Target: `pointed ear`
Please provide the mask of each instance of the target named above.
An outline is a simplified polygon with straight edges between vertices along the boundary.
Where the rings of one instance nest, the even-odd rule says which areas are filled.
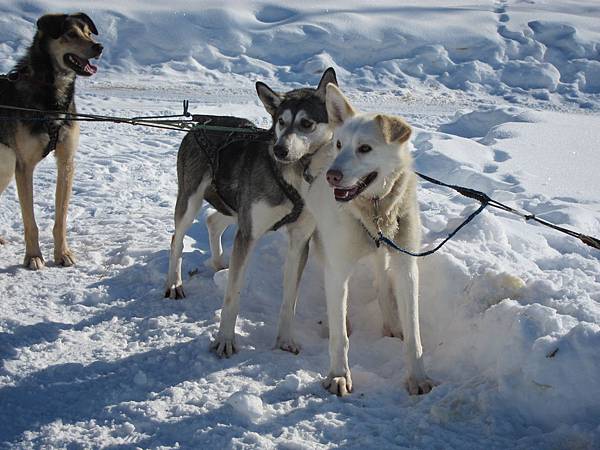
[[[275,116],[277,110],[282,100],[281,96],[268,87],[267,85],[261,82],[256,82],[256,89],[259,97],[264,106],[267,111],[272,117]]]
[[[380,114],[375,117],[375,121],[380,129],[386,143],[389,144],[394,142],[401,143],[407,142],[412,133],[412,128],[402,119],[398,117],[382,115]]]
[[[328,123],[334,127],[337,127],[350,117],[354,116],[356,112],[342,93],[337,86],[331,83],[326,86],[326,104],[328,115]]]
[[[37,22],[37,26],[38,30],[48,35],[53,39],[57,39],[63,34],[65,21],[68,16],[65,14],[48,14],[39,18]]]
[[[326,92],[326,88],[329,83],[333,84],[337,86],[338,83],[335,71],[331,66],[324,72],[316,90],[316,94],[323,100],[325,100]]]
[[[94,23],[90,17],[86,14],[82,12],[74,14],[72,14],[71,17],[82,20],[83,22],[87,24],[90,30],[94,35],[98,35],[98,31]]]

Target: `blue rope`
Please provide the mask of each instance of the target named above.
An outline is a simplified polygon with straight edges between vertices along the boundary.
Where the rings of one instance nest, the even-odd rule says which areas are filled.
[[[479,208],[471,214],[439,244],[434,248],[427,251],[416,253],[408,250],[399,246],[393,241],[387,237],[380,231],[378,233],[378,238],[375,239],[376,246],[379,247],[382,243],[395,250],[410,256],[417,257],[422,257],[427,256],[436,252],[441,248],[461,230],[465,226],[470,222],[488,206],[487,202],[481,204]]]

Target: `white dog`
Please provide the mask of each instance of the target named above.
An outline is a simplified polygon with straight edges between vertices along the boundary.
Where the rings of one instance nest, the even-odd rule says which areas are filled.
[[[380,304],[384,318],[384,325],[397,336],[404,336],[408,366],[407,388],[410,394],[421,394],[429,392],[435,384],[427,377],[423,365],[418,306],[419,278],[416,259],[375,244],[375,238],[380,231],[408,250],[418,251],[420,244],[420,221],[416,193],[416,177],[412,169],[412,158],[409,150],[410,126],[400,118],[378,114],[363,114],[356,112],[338,88],[330,83],[327,87],[326,102],[329,123],[333,130],[332,145],[315,153],[307,169],[315,181],[304,184],[302,195],[317,224],[316,243],[323,260],[329,330],[330,371],[324,383],[325,388],[338,395],[346,395],[352,391],[352,380],[348,362],[349,343],[346,322],[348,279],[361,258],[371,255],[377,261],[375,269],[378,274]]]

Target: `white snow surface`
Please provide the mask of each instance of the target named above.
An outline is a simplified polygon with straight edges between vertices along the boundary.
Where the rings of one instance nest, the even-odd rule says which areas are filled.
[[[0,234],[9,244],[0,248],[0,446],[8,448],[453,448],[600,449],[600,253],[574,239],[498,211],[487,210],[438,253],[421,260],[421,321],[426,370],[441,384],[424,397],[410,397],[404,389],[403,342],[381,335],[381,319],[367,262],[360,265],[351,281],[349,315],[353,327],[349,356],[356,392],[342,399],[329,395],[319,384],[329,365],[323,283],[319,264],[311,257],[302,282],[295,332],[303,350],[297,356],[274,349],[287,236],[275,232],[264,237],[252,256],[236,328],[241,351],[230,359],[218,360],[207,349],[217,330],[227,270],[215,273],[206,266],[210,251],[202,213],[185,240],[184,269],[187,299],[175,302],[163,299],[176,186],[175,161],[181,133],[101,123],[83,125],[69,219],[69,237],[78,265],[32,272],[19,266],[24,253],[23,230],[14,183],[0,197]],[[178,112],[181,100],[191,99],[193,111],[247,117],[263,127],[270,124],[253,91],[258,78],[283,89],[315,84],[324,68],[334,65],[342,88],[359,109],[401,114],[416,128],[413,140],[416,169],[446,181],[480,189],[499,200],[566,227],[600,237],[600,178],[597,174],[600,133],[599,2],[578,0],[487,1],[441,0],[394,2],[191,2],[84,2],[31,0],[0,3],[0,70],[7,72],[29,44],[36,18],[45,12],[86,10],[96,22],[107,50],[93,79],[79,81],[77,99],[81,112],[129,116]],[[474,202],[423,181],[419,193],[425,247],[448,234],[476,206]],[[51,259],[55,165],[49,157],[36,170],[35,202],[42,252]],[[231,249],[233,229],[224,235],[227,252]]]

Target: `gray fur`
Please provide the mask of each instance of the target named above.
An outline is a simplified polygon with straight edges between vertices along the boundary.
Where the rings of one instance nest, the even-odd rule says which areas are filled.
[[[301,185],[304,161],[275,158],[273,154],[273,142],[259,142],[241,139],[223,147],[224,133],[209,134],[205,142],[191,131],[182,141],[177,158],[178,192],[175,210],[175,233],[172,241],[169,271],[165,297],[184,298],[181,275],[181,257],[183,237],[205,200],[215,208],[217,216],[207,221],[213,254],[213,266],[218,269],[223,267],[220,235],[228,222],[222,216],[233,216],[238,226],[232,252],[227,290],[225,296],[219,333],[212,347],[219,356],[229,356],[235,351],[234,330],[239,304],[239,296],[249,255],[256,241],[277,223],[291,213],[294,206],[282,185],[282,181],[297,190]],[[290,327],[297,296],[297,289],[308,254],[308,244],[313,227],[303,210],[296,221],[286,226],[290,238],[290,246],[284,272],[284,300],[280,320],[280,329],[277,346],[295,353],[299,350],[292,337]],[[282,94],[276,93],[263,83],[256,83],[257,93],[273,120],[272,130],[278,138],[276,124],[283,111],[301,113],[316,124],[326,125],[325,87],[330,82],[335,82],[335,72],[329,68],[324,74],[318,87],[298,89]],[[226,118],[236,126],[247,126],[252,124],[241,118]],[[326,143],[318,141],[311,141],[316,148]],[[203,150],[200,145],[206,142],[209,146]],[[313,139],[323,139],[316,132]]]

